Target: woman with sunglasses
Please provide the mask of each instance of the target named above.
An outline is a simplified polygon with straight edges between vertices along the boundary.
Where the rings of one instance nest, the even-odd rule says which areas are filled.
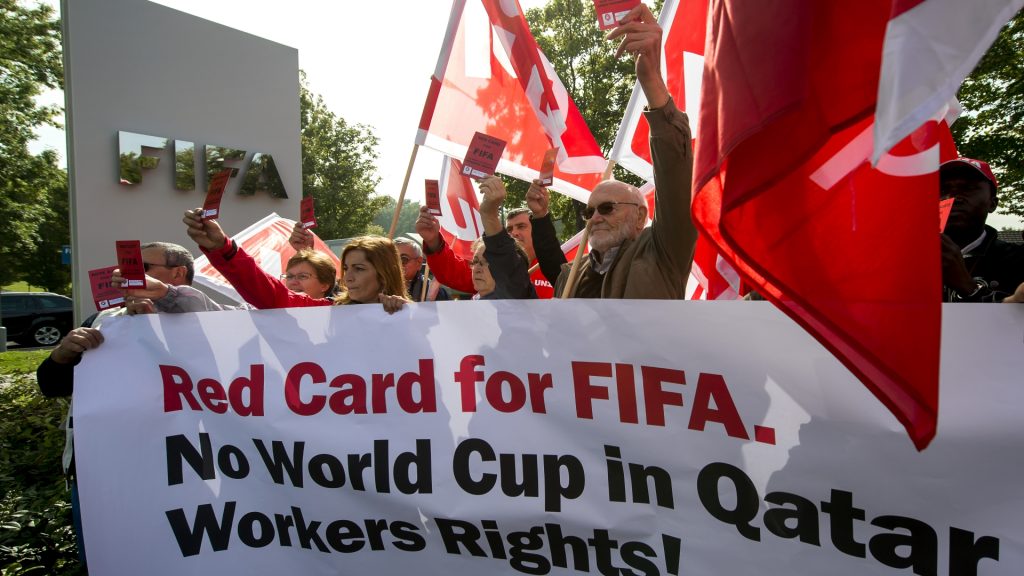
[[[376,303],[381,303],[386,311],[392,313],[402,308],[410,299],[405,287],[397,249],[390,239],[373,236],[358,237],[349,242],[342,250],[342,264],[344,285],[340,294],[332,298],[325,297],[315,298],[309,295],[292,292],[283,281],[264,272],[248,254],[224,234],[216,220],[202,220],[202,209],[186,211],[183,221],[186,225],[188,234],[209,258],[210,262],[235,288],[246,301],[259,309]]]

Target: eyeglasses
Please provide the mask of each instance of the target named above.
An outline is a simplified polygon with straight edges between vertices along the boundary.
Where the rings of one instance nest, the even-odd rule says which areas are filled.
[[[177,266],[172,266],[164,264],[154,263],[143,262],[144,271],[147,272],[149,271],[151,267],[157,266],[167,268],[172,268]]]
[[[287,281],[294,280],[305,281],[311,278],[313,276],[309,273],[300,273],[296,274],[282,274],[279,279]]]
[[[414,260],[421,260],[418,257],[414,258],[405,255],[401,255],[400,258],[402,264],[404,265]]]
[[[470,267],[477,266],[488,267],[489,265],[485,259],[475,258],[470,261]]]
[[[588,220],[592,218],[596,210],[596,212],[603,216],[607,216],[613,213],[618,205],[630,205],[639,207],[640,203],[630,202],[625,202],[608,201],[598,204],[596,207],[587,205],[583,211],[584,218]]]

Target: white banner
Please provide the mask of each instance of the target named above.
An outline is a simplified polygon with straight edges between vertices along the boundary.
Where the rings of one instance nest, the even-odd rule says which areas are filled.
[[[90,574],[655,574],[692,575],[839,574],[1018,575],[1024,567],[1024,501],[1019,486],[1024,469],[1023,306],[958,304],[945,308],[939,433],[928,449],[918,454],[894,417],[824,349],[769,304],[744,302],[500,301],[415,304],[390,317],[373,305],[110,319],[104,326],[105,342],[77,367],[75,409],[77,463]]]

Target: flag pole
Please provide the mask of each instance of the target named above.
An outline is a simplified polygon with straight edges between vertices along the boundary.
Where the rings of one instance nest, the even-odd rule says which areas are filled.
[[[420,297],[419,302],[426,302],[427,286],[430,270],[429,263],[426,263],[423,273],[423,280],[421,289],[421,293]]]
[[[568,276],[566,284],[560,297],[562,299],[568,298],[575,286],[579,272],[583,254],[589,240],[590,226],[588,221],[585,228]],[[613,170],[616,164],[614,160],[608,160],[605,168],[602,174],[601,181],[612,179]]]
[[[418,144],[414,144],[401,191],[397,201],[395,210],[388,233],[388,238],[393,239],[395,234],[398,222],[403,205],[405,196],[418,150]]]

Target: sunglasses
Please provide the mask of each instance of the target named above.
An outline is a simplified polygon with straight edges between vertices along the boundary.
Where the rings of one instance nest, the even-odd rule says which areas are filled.
[[[153,263],[143,262],[144,271],[147,272],[149,271],[151,267],[157,266],[167,268],[172,268],[176,266],[172,266],[164,264]]]
[[[306,281],[312,277],[312,275],[308,273],[299,273],[297,274],[283,274],[280,276],[281,280],[286,280],[284,281],[293,280]]]
[[[595,207],[589,205],[584,208],[583,213],[584,218],[588,220],[592,218],[595,212],[603,216],[607,216],[613,213],[618,205],[630,205],[639,207],[640,203],[630,202],[625,202],[607,201],[599,204]]]

